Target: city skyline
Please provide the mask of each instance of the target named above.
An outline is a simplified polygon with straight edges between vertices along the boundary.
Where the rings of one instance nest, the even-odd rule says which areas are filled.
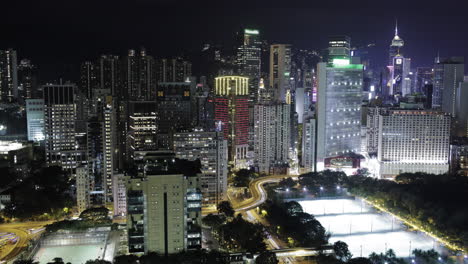
[[[67,79],[78,78],[72,74],[76,65],[86,60],[91,60],[101,54],[125,55],[128,49],[145,47],[149,53],[157,57],[184,55],[190,56],[200,51],[205,43],[218,44],[229,47],[235,44],[235,33],[243,27],[259,29],[263,38],[271,43],[291,43],[294,47],[321,51],[326,45],[326,36],[339,34],[350,35],[353,45],[376,44],[377,63],[383,66],[387,58],[383,54],[390,44],[396,20],[398,20],[400,36],[405,40],[406,53],[412,58],[415,66],[430,66],[438,53],[441,57],[458,56],[467,56],[468,37],[462,32],[468,25],[461,10],[467,4],[461,3],[451,5],[437,6],[434,1],[414,1],[404,4],[397,1],[384,12],[377,2],[358,1],[354,4],[344,3],[345,8],[336,8],[329,4],[316,4],[298,3],[292,7],[270,7],[274,5],[257,3],[246,9],[239,6],[227,7],[214,7],[202,3],[198,6],[182,2],[180,6],[165,2],[138,1],[132,5],[113,3],[114,7],[111,12],[106,11],[110,4],[105,1],[88,6],[87,2],[60,4],[59,1],[38,4],[30,3],[31,8],[26,10],[17,4],[9,3],[5,5],[7,12],[0,20],[5,26],[4,31],[10,37],[3,39],[0,49],[12,48],[17,50],[19,58],[28,58],[39,67],[44,81],[51,81],[61,77]],[[20,10],[22,15],[20,20],[14,17]],[[140,14],[137,18],[134,14]]]

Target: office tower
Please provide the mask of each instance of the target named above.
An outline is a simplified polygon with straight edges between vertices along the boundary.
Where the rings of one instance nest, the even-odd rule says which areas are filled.
[[[432,106],[434,109],[438,109],[455,116],[456,110],[456,102],[457,90],[460,88],[459,83],[463,82],[464,76],[464,57],[452,57],[448,59],[437,58],[434,67],[434,76],[433,89]]]
[[[318,90],[316,107],[317,115],[317,170],[323,170],[325,163],[328,164],[331,158],[359,152],[361,147],[361,110],[363,66],[359,64],[349,64],[349,59],[334,59],[332,63],[318,63]]]
[[[419,93],[423,93],[427,98],[429,96],[428,95],[424,93],[424,85],[428,85],[433,83],[433,69],[430,67],[417,67],[416,73],[416,77],[415,92]],[[432,97],[432,93],[430,96]]]
[[[118,158],[115,149],[117,149],[118,145],[116,132],[117,124],[115,108],[115,103],[112,96],[106,96],[106,103],[103,107],[103,165],[104,171],[105,187],[106,201],[110,201],[113,196],[113,187],[112,178],[113,173],[116,168],[115,162]]]
[[[199,159],[201,163],[201,170],[202,174],[200,178],[200,184],[203,197],[202,207],[214,207],[222,201],[226,199],[227,191],[227,173],[228,169],[227,144],[227,140],[225,140],[220,132],[207,132],[201,129],[196,129],[191,132],[177,133],[174,136],[174,150],[177,158],[191,160],[191,161]]]
[[[147,54],[145,49],[141,49],[139,53],[134,50],[129,50],[128,55],[123,58],[123,66],[122,70],[123,78],[123,96],[129,100],[138,101],[143,101],[154,100],[156,93],[157,77],[155,67],[155,61],[153,57],[148,55]]]
[[[394,37],[391,42],[391,44],[389,50],[389,64],[387,65],[393,65],[394,59],[397,55],[403,56],[403,51],[404,43],[403,39],[400,38],[398,34],[398,27],[396,24],[395,29],[395,33]]]
[[[6,50],[0,50],[0,101],[8,103],[14,101],[18,96],[18,84],[17,59],[17,55],[16,51],[12,49]]]
[[[191,129],[192,125],[192,91],[191,93],[192,86],[191,82],[175,82],[165,83],[159,82],[157,90],[158,131],[157,139],[158,137],[158,148],[163,149],[173,149],[173,137],[174,133],[184,130]]]
[[[303,134],[302,135],[302,157],[301,164],[304,169],[304,173],[311,172],[315,171],[316,159],[316,120],[313,116],[308,116],[304,118],[302,130]]]
[[[122,217],[126,216],[127,212],[127,207],[126,184],[126,175],[122,173],[113,173],[112,178],[112,195],[113,199],[114,211],[113,212],[114,216],[118,216]]]
[[[410,68],[411,60],[400,55],[395,55],[392,62],[391,67],[391,78],[389,95],[398,100],[406,95],[411,93],[411,81],[409,77]]]
[[[127,179],[127,198],[128,202],[127,217],[128,243],[130,253],[143,253],[154,252],[166,255],[192,249],[201,249],[201,204],[202,196],[200,192],[198,179],[200,172],[200,168],[187,161],[175,159],[173,154],[164,156],[161,154],[147,163],[145,177]]]
[[[423,110],[392,109],[380,113],[379,120],[378,159],[380,170],[379,175],[385,178],[392,177],[405,172],[422,172],[438,174],[448,173],[450,128],[451,119],[450,115],[442,112]]]
[[[157,137],[156,139],[157,131],[157,105],[155,101],[137,102],[133,102],[129,102],[129,119],[127,139],[127,148],[128,158],[127,162],[132,163],[135,158],[138,151],[142,151],[157,150]]]
[[[18,68],[18,92],[20,100],[39,98],[42,96],[38,93],[37,86],[37,68],[32,64],[30,60],[24,59],[19,62]]]
[[[261,70],[261,47],[262,43],[260,39],[259,31],[255,29],[244,29],[240,36],[239,45],[237,51],[237,65],[239,69],[239,72],[241,75],[249,78],[249,92],[251,101],[255,101],[257,100],[259,85]]]
[[[192,76],[192,63],[180,57],[169,59],[160,59],[156,61],[157,67],[157,78],[158,82],[170,83],[171,82],[186,82],[188,78]]]
[[[275,100],[281,102],[286,102],[286,96],[287,92],[291,90],[290,84],[291,62],[291,46],[287,44],[275,44],[270,46],[270,66],[269,85],[273,88],[275,95]]]
[[[74,99],[74,94],[77,88],[75,84],[68,84],[47,85],[43,86],[44,106],[45,139],[46,153],[46,161],[48,165],[57,165],[61,166],[65,169],[75,169],[81,162],[85,160],[85,155],[77,149],[75,124],[76,118],[76,107]]]
[[[254,162],[259,172],[268,174],[273,173],[279,173],[283,174],[287,173],[290,142],[290,135],[291,131],[290,120],[290,116],[291,106],[287,104],[281,104],[261,104],[255,105],[255,118],[254,122],[255,126],[254,149]]]
[[[45,138],[44,110],[44,99],[26,99],[26,110],[27,120],[28,140],[40,143],[43,143]]]
[[[328,61],[332,63],[333,59],[337,59],[350,58],[350,38],[347,36],[331,36],[329,37],[328,46]]]
[[[87,166],[81,166],[76,168],[76,195],[78,211],[80,213],[85,210],[91,207],[90,191],[91,187],[91,181],[90,183],[88,168],[85,167]]]
[[[456,100],[455,119],[455,129],[454,134],[459,137],[468,137],[468,82],[464,81],[459,83],[459,87],[457,90]]]
[[[239,76],[223,76],[215,78],[215,121],[216,131],[222,131],[224,137],[228,142],[228,160],[238,166],[245,162],[248,148],[248,126],[249,122],[248,103],[248,78]]]

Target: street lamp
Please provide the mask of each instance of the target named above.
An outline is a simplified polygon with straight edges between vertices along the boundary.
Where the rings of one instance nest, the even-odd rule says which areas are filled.
[[[307,190],[307,188],[305,187],[303,187],[303,191],[306,192]]]

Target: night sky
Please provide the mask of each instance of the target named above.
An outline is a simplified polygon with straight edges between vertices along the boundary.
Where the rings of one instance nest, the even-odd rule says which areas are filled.
[[[84,60],[92,60],[104,53],[122,55],[130,48],[146,47],[150,54],[157,57],[187,54],[201,49],[203,43],[216,43],[228,46],[233,44],[235,32],[243,26],[261,29],[262,36],[270,42],[290,43],[297,47],[320,50],[326,47],[327,35],[344,34],[350,35],[352,44],[376,43],[381,56],[375,60],[384,62],[388,55],[388,47],[393,36],[395,19],[398,19],[400,37],[405,40],[405,55],[412,58],[413,66],[431,66],[438,50],[442,57],[455,55],[468,57],[468,1],[411,1],[330,1],[319,2],[315,0],[303,1],[221,1],[216,2],[196,1],[159,1],[155,0],[117,1],[97,0],[93,2],[72,0],[54,1],[9,1],[3,0],[0,7],[0,22],[1,28],[0,49],[11,48],[17,49],[20,58],[29,58],[38,66],[43,80],[50,80],[63,76],[67,78],[77,77],[76,67]]]

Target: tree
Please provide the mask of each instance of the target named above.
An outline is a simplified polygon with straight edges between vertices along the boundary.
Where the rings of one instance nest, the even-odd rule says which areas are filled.
[[[121,255],[114,258],[114,264],[134,264],[138,263],[138,257],[134,255]]]
[[[342,241],[338,241],[333,244],[333,248],[336,256],[338,259],[344,262],[349,261],[347,260],[351,259],[352,255],[350,252],[346,243]]]
[[[97,222],[101,222],[105,221],[109,219],[108,214],[109,214],[109,210],[107,208],[103,207],[99,207],[97,208],[93,208],[87,209],[82,212],[81,211],[80,218],[82,218],[84,220],[94,221]]]
[[[248,187],[250,183],[250,182],[255,176],[255,172],[252,170],[245,169],[241,169],[235,173],[235,177],[233,179],[233,185],[236,187]]]
[[[346,263],[351,264],[372,264],[372,263],[368,258],[360,257],[356,257],[358,258],[353,258],[347,261],[349,262]]]
[[[291,188],[295,186],[296,184],[296,182],[290,177],[283,179],[279,182],[279,186],[286,188]]]
[[[18,259],[20,260],[16,260],[12,263],[15,264],[39,264],[39,262],[37,262],[32,259]]]
[[[298,214],[303,212],[303,208],[302,207],[298,202],[294,201],[292,201],[284,203],[284,206],[288,214],[292,216],[296,216]]]
[[[261,224],[257,224],[251,223],[243,219],[241,214],[238,214],[234,219],[221,227],[219,232],[226,246],[234,251],[245,250],[252,253],[261,252],[266,251],[266,245],[264,241],[265,237],[264,228]]]
[[[218,204],[217,209],[220,214],[224,214],[227,217],[233,217],[235,212],[230,202],[228,201],[223,201]]]
[[[424,251],[419,249],[415,249],[414,251],[413,249],[413,255],[415,256],[417,264],[418,263],[431,264],[435,264],[439,262],[439,260],[440,254],[434,250],[433,249],[426,251]]]
[[[104,260],[100,259],[96,259],[94,260],[90,260],[86,261],[86,263],[84,264],[112,264],[111,262]]]
[[[255,264],[275,264],[279,263],[275,253],[268,251],[261,253],[255,260]]]
[[[207,214],[209,215],[205,216],[202,220],[202,223],[207,226],[208,226],[213,229],[217,229],[225,222],[226,218],[222,215]]]

